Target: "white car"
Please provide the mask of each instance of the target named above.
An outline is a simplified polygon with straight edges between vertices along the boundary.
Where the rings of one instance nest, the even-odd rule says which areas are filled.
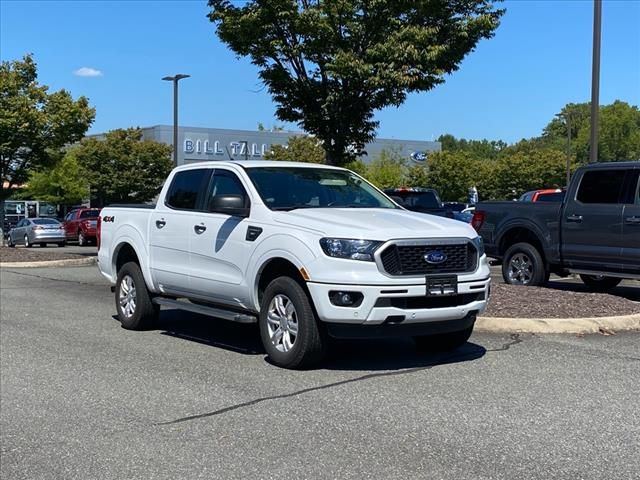
[[[241,322],[258,322],[264,347],[274,364],[290,368],[309,366],[320,360],[325,350],[327,335],[342,338],[402,335],[413,336],[421,347],[453,349],[467,342],[477,315],[485,310],[489,296],[490,272],[481,240],[471,226],[458,221],[407,211],[355,173],[344,169],[313,164],[289,162],[248,161],[242,162],[207,162],[178,167],[170,174],[155,206],[114,206],[103,209],[100,216],[98,264],[102,274],[115,285],[116,308],[123,327],[133,329],[149,328],[162,305]]]

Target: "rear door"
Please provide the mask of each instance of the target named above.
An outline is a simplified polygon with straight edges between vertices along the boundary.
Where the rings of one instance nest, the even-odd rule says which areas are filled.
[[[623,226],[622,221],[624,206],[625,179],[628,169],[613,166],[609,169],[595,168],[583,172],[577,189],[570,192],[562,218],[562,252],[564,261],[567,266],[576,269],[583,269],[599,271],[622,271]]]
[[[76,225],[75,218],[79,212],[77,210],[73,210],[66,215],[64,219],[64,223],[65,235],[67,239],[75,239],[77,235],[77,229]]]
[[[212,170],[208,168],[195,168],[197,169],[182,170],[175,173],[166,194],[164,204],[159,204],[151,215],[149,229],[149,238],[152,275],[156,284],[162,292],[188,296],[191,292],[189,277],[190,264],[189,259],[190,240],[192,236],[195,213],[202,208],[202,203]]]
[[[623,262],[625,267],[625,271],[636,275],[640,275],[640,178],[640,169],[630,170],[628,177],[628,188],[629,200],[624,207],[623,216]]]
[[[245,205],[249,206],[249,198],[246,187],[238,176],[231,170],[216,168],[204,202],[205,211],[194,215],[190,231],[191,241],[191,284],[194,292],[200,296],[214,302],[226,302],[231,298],[235,300],[237,305],[248,306],[247,288],[239,288],[245,279],[245,274],[255,238],[251,239],[247,235],[250,219],[211,212],[210,204],[215,195],[241,195],[246,199]]]

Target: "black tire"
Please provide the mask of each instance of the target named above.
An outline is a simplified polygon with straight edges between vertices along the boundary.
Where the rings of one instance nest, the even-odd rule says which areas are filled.
[[[87,245],[87,241],[85,236],[83,232],[79,230],[78,235],[78,245],[81,246],[85,246]]]
[[[547,269],[540,253],[534,246],[528,243],[522,242],[513,245],[507,250],[504,256],[502,264],[502,273],[505,283],[514,285],[537,286],[541,286],[547,283],[550,273]]]
[[[466,329],[459,331],[441,334],[414,337],[414,340],[419,351],[430,352],[446,352],[454,350],[462,346],[467,342],[471,335],[473,330],[473,325]]]
[[[48,245],[46,243],[39,243],[40,248],[44,248]]]
[[[591,290],[595,292],[605,292],[617,286],[622,280],[621,278],[601,276],[591,275],[585,275],[581,274],[580,277],[584,284]]]
[[[34,245],[30,243],[27,235],[24,236],[25,247],[30,248]]]
[[[66,246],[66,242],[62,241],[64,242],[58,242],[58,247],[64,247]]]
[[[15,245],[12,240],[11,236],[9,236],[8,235],[7,240],[8,247],[13,248],[15,248]]]
[[[321,361],[326,351],[316,315],[306,291],[297,281],[289,277],[278,277],[267,286],[262,299],[259,320],[260,333],[263,345],[271,361],[276,365],[284,368],[293,369],[307,368]],[[277,297],[282,301],[281,306],[289,315],[279,316],[288,320],[276,320],[274,316],[269,317],[270,309],[277,310]],[[289,312],[289,304],[292,304],[293,312]],[[286,343],[287,337],[289,346],[287,350]],[[282,332],[279,337],[277,331]],[[275,340],[272,342],[272,334]]]
[[[148,290],[140,268],[136,262],[129,262],[122,266],[118,273],[115,288],[115,299],[117,312],[123,328],[133,330],[144,330],[152,327],[159,315],[159,306],[152,303],[151,296]],[[131,285],[133,285],[134,291],[133,297],[134,303],[133,308],[127,310],[121,303],[121,299],[131,291]],[[123,286],[124,283],[129,287]]]

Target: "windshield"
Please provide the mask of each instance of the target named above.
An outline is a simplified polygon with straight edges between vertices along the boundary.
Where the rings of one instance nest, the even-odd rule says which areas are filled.
[[[302,208],[397,208],[390,200],[365,181],[350,171],[323,168],[287,167],[253,167],[246,170],[266,206],[272,210],[290,210]]]

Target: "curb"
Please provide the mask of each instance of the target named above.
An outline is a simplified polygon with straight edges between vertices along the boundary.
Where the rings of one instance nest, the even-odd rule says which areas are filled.
[[[91,265],[97,263],[97,257],[84,257],[86,258],[43,261],[19,262],[0,262],[0,268],[25,268],[48,267],[73,266]]]
[[[479,331],[498,333],[570,333],[575,334],[606,333],[629,330],[640,330],[640,314],[632,315],[568,319],[548,318],[512,318],[488,317],[478,317],[474,328]]]

